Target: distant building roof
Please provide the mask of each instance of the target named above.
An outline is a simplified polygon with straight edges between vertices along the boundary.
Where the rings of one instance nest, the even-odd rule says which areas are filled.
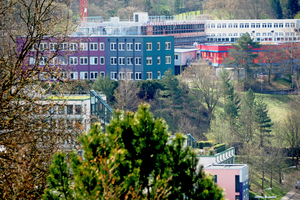
[[[246,165],[248,164],[211,164],[206,166],[205,165],[204,169],[241,169],[248,166]]]
[[[193,49],[195,48],[191,49],[176,49],[175,47],[174,52],[177,53],[182,53],[194,51],[198,51],[198,49]]]

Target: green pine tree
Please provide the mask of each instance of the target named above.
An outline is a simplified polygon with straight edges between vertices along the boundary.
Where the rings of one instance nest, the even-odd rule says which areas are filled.
[[[286,5],[287,12],[287,16],[289,19],[293,19],[296,14],[300,11],[300,8],[298,0],[288,0],[287,4]]]
[[[277,19],[283,19],[283,14],[282,7],[280,1],[281,0],[271,0],[271,7],[273,10]]]

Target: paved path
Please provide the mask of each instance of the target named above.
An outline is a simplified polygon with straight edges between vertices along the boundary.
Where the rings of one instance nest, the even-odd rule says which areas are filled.
[[[285,195],[285,196],[280,199],[282,200],[300,200],[300,191],[299,189],[295,189],[293,190],[292,190]]]

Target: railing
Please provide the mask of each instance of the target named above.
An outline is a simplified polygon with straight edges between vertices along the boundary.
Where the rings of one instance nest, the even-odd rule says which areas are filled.
[[[91,90],[90,93],[91,99],[90,103],[91,107],[91,116],[95,116],[99,119],[105,124],[109,123],[112,116],[113,110],[100,96],[98,93],[93,90]]]

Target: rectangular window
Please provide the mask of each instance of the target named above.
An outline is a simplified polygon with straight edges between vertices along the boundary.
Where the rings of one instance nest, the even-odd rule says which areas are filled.
[[[127,72],[127,79],[129,80],[133,80],[133,72]]]
[[[97,79],[98,77],[98,72],[90,72],[90,79]]]
[[[165,42],[165,50],[171,50],[171,42]]]
[[[215,24],[213,22],[211,25],[211,28],[215,28]]]
[[[222,23],[222,28],[226,28],[226,23]]]
[[[135,80],[141,80],[141,72],[136,72],[135,75]]]
[[[57,57],[53,57],[50,61],[49,59],[49,64],[52,65],[57,65],[58,63],[58,58]]]
[[[285,27],[288,28],[290,27],[290,24],[289,23],[285,23]]]
[[[57,51],[58,50],[58,46],[57,43],[50,43],[49,46],[50,51]]]
[[[165,56],[165,64],[171,64],[171,56]]]
[[[294,28],[295,28],[295,23],[291,23],[291,27]]]
[[[43,51],[47,49],[47,43],[40,43],[39,48],[40,51]]]
[[[234,23],[234,28],[238,28],[238,23]]]
[[[274,23],[274,28],[278,28],[278,23]]]
[[[83,51],[87,51],[88,49],[88,44],[86,43],[80,43],[80,50]]]
[[[110,76],[111,80],[117,80],[117,72],[111,72],[111,78]]]
[[[34,57],[30,57],[29,59],[29,63],[30,65],[34,65],[35,63],[35,58]]]
[[[111,57],[110,60],[110,64],[112,65],[116,65],[117,63],[117,58],[115,57]]]
[[[256,36],[260,36],[260,33],[256,33]]]
[[[272,28],[272,23],[268,23],[268,28]]]
[[[125,57],[119,57],[119,65],[125,65]]]
[[[127,65],[132,65],[133,63],[133,57],[127,57]]]
[[[260,23],[256,23],[256,28],[260,28],[261,24],[260,26]]]
[[[230,24],[229,22],[228,27],[228,28],[232,28],[233,27],[231,22]]]
[[[117,46],[116,43],[110,43],[110,50],[112,51],[116,51]]]
[[[103,78],[101,79],[105,78],[105,73],[106,72],[102,71],[100,73],[100,78]]]
[[[262,28],[266,28],[267,26],[267,24],[266,23],[262,23]]]
[[[235,175],[235,192],[240,192],[239,181],[239,175]]]
[[[152,57],[146,57],[146,65],[152,65]]]
[[[137,51],[141,51],[141,43],[135,43],[135,50]]]
[[[255,28],[255,23],[251,23],[251,28]]]
[[[146,45],[146,51],[152,51],[152,42],[147,42]]]
[[[88,79],[88,72],[80,72],[80,79],[84,80],[87,79]]]
[[[219,22],[217,25],[217,28],[221,28],[221,24]]]
[[[75,105],[75,115],[79,115],[82,114],[82,105]]]
[[[105,57],[101,56],[100,59],[100,65],[105,65]]]
[[[77,65],[78,63],[78,57],[70,57],[70,65]]]
[[[93,65],[98,65],[98,57],[90,57],[90,64]]]
[[[240,28],[244,28],[244,23],[240,23]]]
[[[65,106],[67,107],[67,114],[69,115],[73,115],[73,105],[69,105]]]
[[[60,56],[59,58],[61,66],[62,65],[67,65],[68,63],[68,58],[65,56]]]
[[[95,42],[91,43],[90,44],[90,51],[97,51],[98,49],[98,43],[93,43]]]
[[[159,56],[157,56],[157,65],[160,65],[161,63],[161,57]]]
[[[147,80],[152,80],[152,72],[147,72]]]
[[[133,51],[133,43],[127,43],[127,51]]]
[[[77,43],[70,43],[69,46],[69,50],[73,51],[77,51]]]
[[[47,57],[43,56],[40,58],[40,60],[39,64],[41,65],[45,65],[47,61]]]
[[[125,78],[125,72],[119,72],[119,80],[124,80]]]
[[[160,42],[157,42],[157,50],[160,50]]]
[[[266,36],[266,33],[262,33],[262,36]]]
[[[176,55],[173,57],[175,57],[175,61],[177,61],[179,58],[178,54],[174,54]]]
[[[161,71],[157,71],[157,79],[161,79]]]
[[[67,43],[63,43],[59,45],[59,49],[63,51],[67,50]]]
[[[217,175],[214,175],[214,182],[217,183]]]
[[[245,28],[249,28],[249,23],[245,23]]]
[[[100,51],[104,51],[105,49],[105,47],[104,42],[101,42],[99,43]]]
[[[125,49],[125,43],[121,43],[117,44],[119,45],[119,51],[124,51]]]
[[[141,65],[141,57],[136,57],[135,60],[135,65]]]
[[[87,65],[88,63],[88,57],[80,57],[80,65]]]
[[[78,79],[78,72],[70,72],[70,79]]]
[[[279,28],[283,28],[283,23],[279,23]]]

